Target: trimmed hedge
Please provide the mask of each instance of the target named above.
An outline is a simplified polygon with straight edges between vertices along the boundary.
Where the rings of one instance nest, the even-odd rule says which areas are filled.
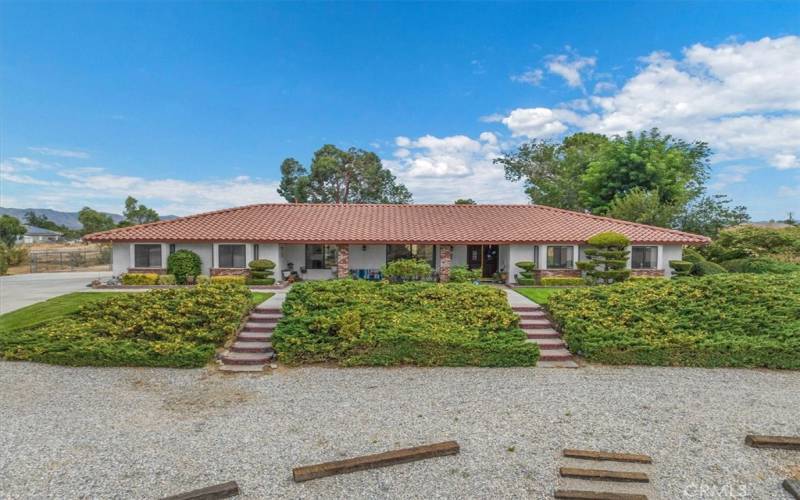
[[[161,285],[173,285],[177,284],[177,280],[175,275],[170,274],[167,274],[163,275],[159,275],[158,280],[158,284]]]
[[[268,285],[272,285],[276,282],[274,278],[252,278],[248,280],[247,279],[247,284],[250,285],[261,285],[259,286]]]
[[[0,356],[6,359],[31,361],[74,366],[122,366],[201,367],[212,359],[218,346],[237,331],[244,315],[252,308],[251,293],[245,287],[233,285],[198,285],[197,287],[165,289],[133,294],[117,294],[112,297],[83,305],[77,314],[53,319],[32,330],[22,329],[0,334]]]
[[[221,275],[217,276],[213,276],[209,279],[212,283],[225,284],[235,284],[242,285],[246,284],[246,277],[242,275]]]
[[[535,278],[525,278],[517,276],[516,280],[518,285],[529,286],[533,286],[537,283],[535,283]]]
[[[126,273],[121,276],[120,280],[123,285],[153,285],[158,284],[159,279],[159,275],[154,273]]]
[[[575,286],[586,285],[586,281],[582,278],[572,277],[542,277],[540,281],[542,286]]]
[[[554,319],[560,326],[570,350],[598,363],[718,367],[760,367],[790,369],[800,369],[800,273],[786,275],[767,275],[725,274],[678,280],[643,280],[603,287],[591,287],[566,290],[551,297],[547,306]]]
[[[526,336],[518,327],[519,317],[511,310],[503,290],[464,283],[439,284],[424,282],[394,283],[348,280],[302,282],[293,286],[283,305],[284,314],[272,338],[280,361],[290,364],[333,362],[346,366],[382,366],[410,364],[424,366],[535,366],[539,353],[536,344],[525,342]]]
[[[743,258],[722,262],[721,266],[730,272],[735,273],[749,273],[764,274],[768,273],[777,274],[785,274],[800,271],[800,264],[795,264],[787,262],[783,262],[766,258]]]

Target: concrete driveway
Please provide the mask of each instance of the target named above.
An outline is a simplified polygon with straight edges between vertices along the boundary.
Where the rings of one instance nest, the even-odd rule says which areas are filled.
[[[93,271],[89,272],[70,272],[26,274],[0,277],[0,314],[15,310],[57,296],[72,292],[91,290],[85,286],[95,279],[106,279],[112,276],[111,271]]]

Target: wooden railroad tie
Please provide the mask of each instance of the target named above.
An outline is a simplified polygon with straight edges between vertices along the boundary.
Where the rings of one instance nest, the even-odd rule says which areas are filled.
[[[349,473],[376,468],[405,463],[429,458],[459,454],[460,448],[456,441],[448,441],[439,443],[397,450],[342,460],[322,463],[314,465],[298,467],[293,469],[293,480],[299,482],[339,474]]]
[[[560,467],[560,473],[561,477],[591,480],[604,481],[630,482],[645,483],[650,482],[647,474],[640,472],[617,471],[594,469],[588,469],[568,467]]]
[[[195,490],[172,496],[166,497],[162,500],[213,500],[227,498],[234,496],[239,495],[240,491],[238,485],[235,481],[228,482]]]
[[[785,490],[792,495],[795,499],[800,500],[800,480],[785,479],[782,484]]]
[[[604,461],[614,461],[632,463],[637,463],[648,464],[652,463],[652,458],[646,455],[638,454],[618,453],[586,450],[568,449],[564,449],[563,454],[565,457],[581,459]]]
[[[760,448],[772,448],[779,449],[800,450],[800,437],[786,436],[773,436],[751,435],[747,435],[744,442],[751,447]]]
[[[647,500],[647,496],[640,494],[632,494],[608,492],[585,491],[575,490],[556,490],[553,496],[557,499],[570,500]]]

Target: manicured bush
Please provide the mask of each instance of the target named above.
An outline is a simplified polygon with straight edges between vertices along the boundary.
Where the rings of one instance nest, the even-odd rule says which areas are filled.
[[[248,285],[257,285],[259,286],[272,285],[275,283],[275,279],[270,277],[271,278],[250,278],[247,282]]]
[[[153,285],[158,284],[159,275],[154,273],[125,273],[120,278],[122,285]]]
[[[705,261],[707,260],[699,251],[692,247],[684,247],[682,254],[682,260],[694,263]]]
[[[188,278],[192,279],[201,273],[202,263],[201,259],[198,254],[189,250],[183,249],[170,254],[167,260],[167,272],[175,276],[177,283],[182,284],[186,284]]]
[[[706,260],[702,260],[693,264],[691,271],[691,275],[702,276],[724,273],[727,273],[727,270],[719,264]]]
[[[450,275],[450,282],[457,283],[463,283],[467,282],[470,283],[479,280],[481,276],[480,270],[471,270],[465,266],[455,266],[451,268]]]
[[[256,271],[266,271],[274,269],[276,265],[273,261],[266,259],[256,259],[258,260],[253,260],[249,262],[248,266],[251,270]]]
[[[800,273],[782,275],[721,274],[680,280],[641,280],[604,287],[587,287],[566,290],[551,297],[547,307],[561,329],[570,350],[598,363],[722,367],[760,367],[794,369],[800,367]]]
[[[531,285],[535,284],[535,278],[533,272],[535,269],[535,263],[531,261],[521,261],[516,263],[515,262],[515,266],[524,270],[515,275],[515,278],[518,284],[523,285]]]
[[[381,269],[382,275],[390,281],[395,282],[417,281],[430,280],[432,276],[433,270],[429,263],[425,261],[416,259],[400,259],[391,262],[385,265]]]
[[[23,360],[75,366],[138,366],[193,367],[203,366],[213,358],[216,348],[237,331],[244,315],[252,308],[251,293],[243,286],[214,284],[187,288],[162,289],[133,294],[119,294],[83,305],[76,314],[51,320],[32,329],[23,328],[0,335],[0,357],[11,360]]]
[[[533,286],[537,283],[535,283],[535,278],[525,278],[517,276],[516,278],[517,284],[524,286]]]
[[[195,277],[195,283],[198,284],[207,284],[211,282],[211,280],[210,276],[204,275],[199,275]]]
[[[577,286],[586,285],[586,281],[584,279],[576,277],[542,277],[540,281],[542,286]]]
[[[250,276],[247,280],[247,284],[254,285],[271,285],[275,283],[275,279],[272,277],[275,264],[273,261],[265,259],[258,259],[250,262],[247,266],[251,269]]]
[[[665,276],[661,276],[639,275],[633,275],[628,279],[631,280],[637,281],[650,280],[661,280],[665,279]]]
[[[166,274],[164,275],[160,275],[158,278],[158,284],[161,285],[174,285],[178,282],[177,281],[175,276],[170,274]]]
[[[730,272],[735,273],[748,273],[763,274],[767,273],[776,274],[785,274],[800,271],[800,264],[796,264],[787,262],[782,262],[766,258],[742,258],[722,262],[721,266]]]
[[[221,275],[217,276],[212,276],[210,280],[212,283],[227,284],[233,284],[242,285],[246,284],[246,276],[240,275]]]
[[[624,281],[630,277],[631,271],[627,267],[627,259],[629,252],[626,247],[631,243],[626,236],[615,232],[605,232],[592,236],[587,241],[588,245],[584,252],[589,261],[578,262],[576,266],[585,273],[587,281],[598,284],[609,284]]]
[[[692,262],[680,260],[670,260],[669,265],[672,269],[675,275],[681,277],[685,276],[689,276],[694,265]]]
[[[519,317],[511,310],[504,292],[496,288],[476,286],[466,283],[452,283],[442,284],[419,282],[395,284],[362,280],[332,280],[296,283],[288,294],[283,306],[284,317],[278,325],[272,339],[281,362],[290,364],[332,362],[347,366],[364,365],[395,365],[410,364],[428,366],[532,366],[538,358],[538,346],[525,342],[525,335],[518,327]]]

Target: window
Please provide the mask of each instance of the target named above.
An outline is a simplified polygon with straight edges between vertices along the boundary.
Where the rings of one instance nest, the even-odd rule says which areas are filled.
[[[658,250],[658,246],[633,246],[631,250],[631,269],[655,269],[657,266]]]
[[[174,253],[175,253],[176,249],[176,244],[170,244],[169,247],[169,253],[170,255]]]
[[[218,267],[223,268],[242,268],[246,267],[246,245],[236,245],[222,244],[218,246]]]
[[[305,268],[309,269],[329,269],[333,267],[337,267],[337,247],[334,245],[306,245],[306,254],[305,258],[306,262]]]
[[[547,269],[571,269],[573,266],[573,253],[574,249],[573,246],[547,246]]]
[[[136,244],[134,247],[134,263],[136,268],[158,268],[162,267],[161,244]]]
[[[408,245],[386,245],[386,259],[387,263],[395,260],[415,258],[428,262],[432,268],[436,268],[436,254],[434,245],[421,245],[412,244]]]

